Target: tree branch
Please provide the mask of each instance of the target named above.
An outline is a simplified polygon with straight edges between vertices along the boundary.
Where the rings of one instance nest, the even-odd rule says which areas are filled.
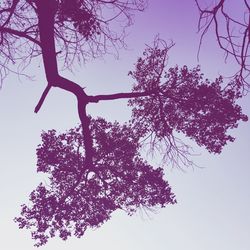
[[[0,27],[0,32],[7,33],[12,34],[10,35],[14,35],[16,36],[25,38],[40,46],[41,48],[41,43],[32,37],[28,35],[24,32],[19,31],[9,28],[4,27]]]
[[[37,113],[38,113],[47,95],[51,87],[52,86],[48,84],[44,91],[43,92],[41,97],[36,107],[35,108],[34,112]]]
[[[11,7],[6,10],[7,11],[9,12],[9,15],[6,20],[3,24],[2,27],[3,27],[8,24],[9,24],[10,20],[13,15],[17,5],[19,1],[20,0],[13,0],[12,5]]]
[[[85,161],[87,166],[91,169],[93,164],[92,163],[92,157],[93,153],[91,132],[89,127],[90,121],[86,111],[86,106],[88,103],[86,94],[82,87],[76,83],[69,80],[59,75],[56,54],[55,43],[54,22],[56,6],[56,1],[46,0],[41,1],[43,2],[38,1],[37,7],[38,17],[38,23],[40,39],[42,51],[43,61],[45,70],[46,78],[48,82],[48,85],[44,91],[35,109],[35,112],[38,112],[42,105],[51,87],[58,87],[67,91],[75,95],[77,99],[77,103],[78,113],[81,123],[83,131],[84,144],[85,152]]]
[[[226,4],[230,4],[230,1],[222,0],[218,1],[218,4],[214,3],[211,7],[202,8],[199,2],[203,2],[199,0],[195,0],[197,6],[200,13],[198,25],[198,31],[201,32],[200,41],[198,51],[198,56],[199,58],[200,49],[204,38],[209,29],[213,26],[215,33],[216,39],[219,46],[225,53],[225,61],[231,55],[239,66],[239,70],[234,73],[232,77],[238,77],[243,89],[248,91],[250,87],[249,79],[250,73],[249,56],[250,41],[249,43],[250,35],[250,8],[248,2],[244,0],[244,4],[242,3],[243,7],[241,15],[234,16],[227,10],[230,5],[226,6]]]
[[[155,94],[160,91],[157,89],[154,90],[142,92],[134,92],[122,93],[110,94],[104,95],[88,96],[88,102],[92,103],[96,103],[100,101],[111,100],[120,99],[133,98],[149,96]]]

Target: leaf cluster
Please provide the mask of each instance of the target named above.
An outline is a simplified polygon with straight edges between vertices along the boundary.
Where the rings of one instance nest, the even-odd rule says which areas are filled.
[[[128,105],[132,107],[132,124],[141,136],[152,136],[161,142],[165,140],[168,148],[176,148],[173,144],[174,138],[174,132],[181,133],[194,140],[200,146],[205,146],[209,152],[220,153],[223,147],[229,141],[235,140],[228,132],[229,130],[237,127],[240,120],[247,121],[247,116],[242,113],[242,109],[236,102],[241,97],[241,87],[237,77],[232,80],[225,86],[222,76],[218,77],[213,81],[204,78],[199,66],[190,69],[186,66],[181,67],[177,66],[165,70],[165,62],[167,57],[168,47],[159,48],[159,44],[155,47],[150,47],[145,50],[144,57],[139,57],[134,71],[129,73],[137,81],[134,85],[133,91],[145,91],[150,90],[155,91],[153,95],[131,99]]]
[[[88,228],[97,228],[110,218],[112,213],[117,209],[121,209],[131,215],[141,208],[151,208],[157,206],[163,207],[168,204],[176,203],[175,197],[167,181],[163,180],[163,169],[159,168],[155,169],[142,159],[138,152],[138,137],[134,132],[129,124],[121,125],[117,122],[113,123],[107,122],[101,118],[91,120],[91,129],[94,142],[94,167],[90,169],[85,163],[84,151],[81,127],[74,128],[65,133],[57,134],[55,130],[51,130],[42,134],[42,143],[38,146],[37,153],[38,160],[37,165],[37,171],[49,174],[49,184],[45,185],[41,183],[30,195],[30,204],[22,206],[21,216],[15,219],[20,228],[27,228],[31,230],[33,239],[37,241],[35,246],[40,246],[46,243],[49,238],[59,235],[64,240],[73,235],[80,238]]]

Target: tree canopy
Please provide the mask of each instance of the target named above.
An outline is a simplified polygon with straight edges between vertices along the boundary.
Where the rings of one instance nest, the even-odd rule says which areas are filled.
[[[60,134],[53,130],[42,133],[42,142],[37,149],[37,171],[47,173],[49,177],[49,185],[40,184],[30,195],[30,203],[22,206],[21,215],[15,219],[20,228],[26,228],[32,231],[32,238],[36,240],[36,247],[45,244],[49,238],[59,235],[65,241],[71,234],[81,238],[87,228],[98,227],[110,218],[112,212],[119,208],[131,215],[139,208],[163,207],[177,202],[167,181],[165,180],[162,167],[154,167],[142,158],[140,151],[144,144],[149,143],[149,149],[155,151],[159,150],[165,163],[190,165],[189,147],[176,136],[180,132],[213,153],[220,154],[223,147],[235,139],[229,133],[231,128],[236,128],[240,121],[247,121],[247,116],[243,114],[241,108],[236,102],[242,95],[242,82],[237,74],[226,84],[222,76],[209,80],[204,77],[199,66],[190,69],[187,65],[167,68],[168,52],[174,44],[169,44],[157,37],[152,45],[147,47],[137,61],[134,69],[128,72],[135,82],[130,92],[109,94],[88,95],[81,85],[61,76],[58,64],[64,69],[71,69],[75,63],[85,61],[89,56],[93,58],[104,54],[112,49],[118,50],[124,43],[125,28],[132,24],[133,11],[142,11],[147,6],[147,1],[139,0],[7,0],[0,3],[0,35],[1,76],[3,80],[8,72],[22,74],[17,69],[23,69],[36,57],[41,56],[43,60],[47,84],[35,109],[37,114],[51,88],[56,87],[71,93],[76,97],[80,126]],[[125,124],[111,123],[101,118],[93,119],[86,111],[86,106],[90,103],[97,103],[101,101],[110,101],[124,98],[129,99],[128,104],[132,109],[131,119]],[[19,67],[12,66],[19,62]]]
[[[93,161],[93,170],[86,165],[81,127],[77,127],[59,135],[53,130],[42,133],[42,144],[38,146],[37,153],[38,160],[37,165],[37,172],[49,173],[50,186],[48,187],[41,183],[30,195],[31,206],[23,205],[21,213],[23,217],[15,218],[21,228],[25,227],[32,230],[32,238],[37,240],[36,247],[45,244],[49,238],[58,234],[65,241],[71,234],[81,238],[87,228],[93,228],[98,227],[110,218],[112,212],[119,208],[131,215],[139,208],[149,208],[157,206],[163,207],[176,202],[175,198],[168,183],[163,178],[163,168],[154,168],[141,158],[138,149],[140,147],[139,138],[129,124],[110,123],[101,118],[97,119],[91,119],[90,127],[94,144]]]

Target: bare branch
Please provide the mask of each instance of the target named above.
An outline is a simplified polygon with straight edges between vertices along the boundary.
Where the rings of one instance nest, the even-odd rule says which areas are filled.
[[[12,35],[17,36],[21,38],[25,38],[34,43],[40,46],[41,46],[41,43],[37,40],[30,36],[25,32],[23,32],[9,28],[1,27],[0,25],[0,32],[4,33],[8,33]]]
[[[239,69],[232,77],[238,76],[242,85],[244,91],[250,88],[249,76],[250,70],[249,54],[250,36],[250,10],[248,2],[245,0],[241,3],[242,7],[242,11],[238,16],[234,17],[230,11],[230,1],[226,0],[221,0],[216,4],[214,4],[210,7],[202,7],[199,0],[195,0],[198,9],[200,13],[198,25],[198,31],[201,32],[200,42],[198,52],[198,57],[203,40],[209,29],[213,28],[215,32],[216,39],[219,46],[225,53],[225,60],[229,57],[233,57],[235,61],[238,65]]]
[[[104,95],[88,96],[88,101],[96,103],[100,101],[110,100],[121,99],[125,99],[132,98],[143,97],[152,95],[156,94],[159,90],[156,89],[156,90],[147,91],[143,92],[134,92],[122,93],[110,94]]]
[[[37,113],[38,113],[47,95],[51,87],[52,86],[48,85],[47,86],[42,94],[42,95],[36,107],[35,108],[34,112]]]

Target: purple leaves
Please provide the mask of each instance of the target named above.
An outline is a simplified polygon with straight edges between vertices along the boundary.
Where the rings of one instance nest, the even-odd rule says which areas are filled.
[[[95,15],[97,13],[92,13],[91,7],[86,5],[88,4],[84,1],[74,0],[62,0],[58,8],[58,21],[62,24],[60,25],[65,25],[64,23],[68,22],[72,22],[75,29],[88,40],[89,39],[96,34],[100,33],[100,24]],[[93,10],[93,5],[92,8]]]
[[[223,147],[229,141],[235,140],[232,136],[227,134],[229,129],[236,128],[240,120],[247,121],[247,116],[243,114],[240,106],[235,103],[240,96],[240,86],[237,85],[237,79],[231,82],[223,89],[223,80],[221,76],[212,82],[207,79],[203,79],[203,74],[200,73],[200,68],[188,69],[187,66],[180,68],[177,66],[165,72],[163,70],[159,78],[163,77],[162,83],[158,82],[156,87],[160,90],[154,95],[133,99],[129,101],[129,105],[133,107],[132,119],[135,129],[145,136],[150,133],[160,140],[172,138],[174,131],[183,133],[187,136],[195,140],[199,146],[205,146],[209,152],[220,153]],[[145,60],[139,59],[135,71],[131,74],[137,83],[133,89],[146,89],[151,83],[140,79],[147,79],[147,74],[151,75],[151,71],[154,71],[155,66],[152,62],[152,68],[147,64],[148,71],[144,71],[145,77],[137,72],[138,66],[148,61],[149,56],[147,54]]]
[[[177,203],[168,183],[163,178],[163,170],[160,168],[154,169],[141,158],[138,152],[139,148],[138,137],[133,131],[130,125],[121,125],[117,122],[113,123],[108,123],[103,119],[99,118],[91,121],[91,129],[94,142],[94,167],[90,169],[84,162],[84,151],[82,140],[81,128],[79,127],[62,134],[56,134],[55,130],[42,133],[42,144],[38,146],[37,153],[38,161],[37,170],[49,174],[50,183],[48,187],[41,184],[30,194],[30,205],[23,205],[20,217],[15,219],[20,228],[26,228],[32,231],[32,237],[36,242],[35,246],[40,246],[46,243],[48,239],[58,235],[64,240],[73,235],[77,237],[81,237],[87,228],[97,228],[110,218],[113,211],[120,209],[131,215],[140,207],[150,208],[156,206],[164,207],[168,204],[172,204]]]

